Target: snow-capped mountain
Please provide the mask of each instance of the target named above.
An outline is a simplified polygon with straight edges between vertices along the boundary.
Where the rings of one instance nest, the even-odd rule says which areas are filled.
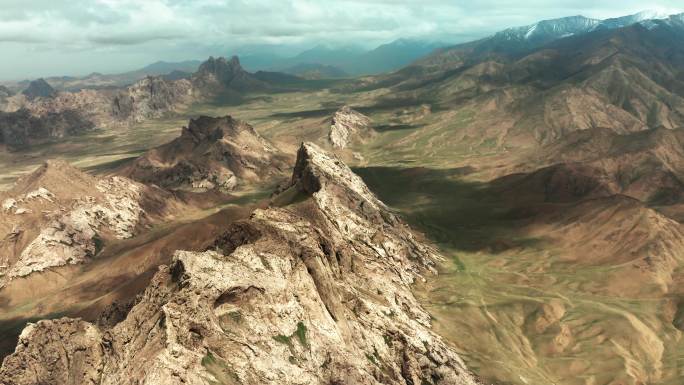
[[[572,16],[556,19],[546,20],[527,26],[509,28],[495,34],[491,39],[496,40],[519,41],[526,41],[532,43],[542,44],[548,41],[580,33],[585,33],[597,27],[601,22],[601,20],[593,19],[582,16]]]
[[[602,20],[579,16],[573,16],[541,21],[534,24],[518,27],[508,28],[480,41],[476,50],[510,52],[534,48],[565,37],[578,35],[604,29],[613,29],[625,27],[639,23],[648,28],[653,28],[659,25],[684,26],[684,14],[669,15],[656,11],[645,11],[630,15]]]
[[[638,22],[647,28],[652,29],[659,27],[667,27],[680,29],[684,32],[684,13],[673,15],[661,18],[655,18],[643,20]]]
[[[636,14],[615,18],[605,19],[600,22],[595,29],[603,29],[601,28],[613,29],[620,28],[634,24],[643,22],[649,20],[665,19],[669,17],[669,15],[658,11],[643,11]]]

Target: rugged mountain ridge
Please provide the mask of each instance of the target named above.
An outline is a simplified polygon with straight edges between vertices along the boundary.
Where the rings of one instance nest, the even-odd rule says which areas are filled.
[[[99,179],[86,174],[63,161],[48,161],[32,173],[18,180],[12,189],[0,194],[2,205],[0,213],[0,250],[2,254],[0,261],[0,287],[10,280],[22,277],[54,267],[87,262],[95,256],[109,240],[130,238],[148,225],[164,216],[167,208],[174,206],[174,199],[167,193],[118,176]]]
[[[579,15],[547,20],[543,20],[533,24],[505,29],[482,39],[441,49],[433,54],[417,60],[415,64],[428,67],[435,65],[442,65],[450,61],[454,62],[462,61],[474,64],[479,61],[484,61],[494,58],[507,58],[516,59],[526,55],[535,50],[561,39],[576,36],[580,36],[597,31],[613,30],[638,25],[649,29],[661,26],[681,28],[684,14],[667,15],[656,11],[643,11],[638,13],[621,17],[605,19],[595,19]]]
[[[26,93],[3,97],[0,107],[8,115],[2,128],[5,143],[9,143],[11,149],[27,147],[32,144],[78,134],[94,127],[103,127],[132,124],[178,112],[193,102],[227,95],[237,95],[247,92],[269,89],[270,85],[242,69],[238,57],[230,59],[212,57],[205,61],[193,75],[175,77],[148,76],[127,87],[99,89],[84,89],[74,92],[65,91],[57,92],[43,79],[31,83]],[[52,125],[54,121],[61,117],[68,118],[73,123],[76,118],[79,124],[70,124],[75,128],[70,130],[59,129],[47,130],[43,127]],[[23,123],[24,119],[31,123]],[[25,117],[27,111],[30,116]]]
[[[88,120],[83,118],[79,113],[73,110],[68,110],[57,112],[51,112],[39,117],[33,115],[28,109],[21,109],[14,112],[0,112],[0,144],[4,144],[11,149],[18,149],[25,148],[33,144],[80,134],[86,132],[94,127],[93,123]]]
[[[396,73],[357,82],[358,90],[369,90],[383,94],[379,106],[396,105],[417,106],[427,103],[444,118],[438,124],[424,126],[404,139],[405,143],[430,140],[436,130],[442,130],[448,125],[455,127],[442,133],[447,140],[434,144],[434,151],[446,150],[452,142],[461,142],[472,148],[503,150],[538,147],[556,142],[576,131],[606,127],[617,134],[627,134],[661,127],[672,129],[684,126],[684,88],[680,74],[684,53],[681,37],[684,30],[657,20],[653,26],[638,23],[624,28],[595,30],[588,33],[563,38],[516,57],[490,56],[483,58],[468,52],[458,57],[442,55],[432,63],[418,63]]]
[[[348,106],[342,106],[333,116],[330,121],[331,125],[328,137],[333,147],[338,148],[344,148],[354,143],[359,143],[364,141],[373,136],[375,132],[371,126],[371,119]]]
[[[219,118],[203,116],[190,120],[188,126],[183,128],[181,136],[171,142],[149,151],[129,165],[124,167],[121,174],[142,182],[155,184],[165,188],[182,189],[193,189],[229,191],[234,189],[240,184],[267,182],[276,177],[283,174],[286,169],[286,156],[258,134],[251,125],[228,116]]]
[[[166,81],[160,77],[149,77],[123,89],[92,90],[87,89],[76,92],[54,92],[49,97],[39,96],[29,98],[23,94],[19,94],[5,98],[0,114],[5,124],[2,125],[2,140],[11,149],[27,148],[32,145],[80,134],[97,127],[123,126],[153,118],[157,118],[178,110],[196,98],[189,80]]]
[[[542,170],[553,169],[555,174],[559,176],[563,175],[563,184],[570,186],[574,185],[576,180],[594,181],[589,184],[603,191],[603,195],[622,194],[649,204],[658,205],[670,205],[684,202],[684,130],[660,128],[625,135],[616,134],[607,129],[598,129],[578,131],[558,142],[544,148],[528,159],[529,164],[550,165]],[[547,191],[553,191],[555,185],[562,182],[558,181],[547,184]],[[586,192],[581,188],[575,192],[580,195]],[[539,170],[534,173],[539,175]]]
[[[418,305],[408,285],[433,269],[435,255],[432,250],[414,239],[410,232],[341,161],[306,142],[300,149],[291,184],[275,200],[276,206],[255,211],[250,219],[233,224],[208,252],[198,253],[178,251],[171,266],[162,266],[143,296],[123,321],[108,329],[74,319],[43,321],[27,326],[13,355],[6,358],[0,371],[0,380],[9,385],[40,382],[124,384],[142,382],[201,384],[215,383],[270,384],[322,383],[387,384],[422,383],[476,384],[455,352],[429,330],[430,318]],[[54,338],[69,335],[69,339]]]

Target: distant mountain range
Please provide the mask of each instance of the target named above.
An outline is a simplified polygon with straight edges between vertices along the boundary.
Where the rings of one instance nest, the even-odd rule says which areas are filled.
[[[284,56],[268,51],[266,47],[261,47],[256,53],[242,54],[237,50],[244,68],[251,72],[263,71],[284,73],[312,79],[325,78],[340,78],[388,72],[399,69],[432,52],[439,48],[447,46],[447,44],[408,39],[400,39],[371,50],[365,50],[358,47],[335,47],[320,45],[311,48],[291,57]],[[202,62],[201,60],[188,60],[177,62],[159,61],[136,70],[118,74],[104,74],[95,72],[83,77],[64,76],[44,78],[55,89],[61,91],[77,91],[84,88],[114,88],[129,85],[148,76],[164,76],[169,80],[187,78],[198,69]],[[25,80],[20,82],[4,84],[13,91],[18,92],[29,86],[31,80]]]
[[[303,52],[293,57],[281,57],[269,54],[247,55],[240,56],[245,69],[252,71],[276,71],[299,75],[305,75],[313,69],[331,77],[339,77],[377,74],[397,70],[438,49],[448,45],[444,43],[409,39],[399,39],[371,50],[364,50],[357,47],[331,47],[324,45],[319,45]]]
[[[604,19],[595,19],[582,16],[573,16],[541,21],[530,25],[508,28],[482,39],[445,48],[434,55],[429,56],[420,64],[438,64],[458,58],[467,56],[469,60],[479,60],[496,55],[523,55],[545,45],[560,39],[603,30],[612,30],[639,24],[648,29],[652,29],[658,26],[677,28],[684,28],[684,14],[668,15],[653,11],[644,11],[639,13],[616,18]]]
[[[671,16],[652,11],[645,11],[635,14],[621,17],[602,20],[589,18],[582,16],[574,16],[542,21],[531,25],[506,29],[483,41],[484,45],[499,47],[511,50],[537,47],[558,39],[604,29],[616,29],[639,23],[645,26],[652,26],[656,24],[682,23],[682,15]]]
[[[462,123],[463,127],[451,133],[455,142],[473,142],[473,146],[495,145],[501,147],[532,147],[557,142],[577,131],[606,128],[617,134],[628,134],[656,128],[675,129],[684,126],[684,73],[680,70],[684,65],[684,14],[666,16],[646,12],[614,19],[598,20],[577,16],[539,22],[528,26],[508,29],[481,40],[441,50],[399,71],[358,82],[360,90],[389,89],[384,105],[419,103],[430,104],[433,109],[459,111],[468,118]]]

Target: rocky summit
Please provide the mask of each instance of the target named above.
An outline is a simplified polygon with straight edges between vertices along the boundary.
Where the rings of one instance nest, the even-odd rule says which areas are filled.
[[[112,113],[116,118],[135,122],[139,122],[153,118],[158,118],[176,110],[180,107],[190,103],[193,99],[193,88],[191,83],[185,79],[181,79],[173,81],[168,81],[161,77],[156,77],[148,76],[123,90],[118,93],[114,98],[112,102]]]
[[[255,210],[249,219],[233,223],[206,252],[177,251],[170,266],[161,266],[145,292],[120,323],[107,328],[76,319],[47,320],[28,325],[21,334],[15,353],[6,358],[0,371],[0,382],[8,385],[46,383],[77,384],[205,384],[218,383],[251,384],[477,384],[455,351],[430,330],[430,318],[414,297],[408,285],[433,273],[438,254],[415,239],[405,224],[389,211],[347,166],[312,143],[302,144],[291,181],[274,200],[272,207]]]
[[[243,69],[237,56],[233,56],[230,60],[223,57],[216,58],[212,57],[200,65],[199,69],[192,77],[192,81],[196,88],[208,94],[226,92],[224,91],[242,92],[250,90],[266,89],[268,85]]]
[[[251,125],[231,117],[214,118],[204,116],[191,120],[178,138],[169,143],[149,151],[123,169],[122,174],[139,181],[158,185],[166,188],[229,191],[246,182],[272,182],[271,178],[284,172],[286,168],[286,156],[281,153],[270,143],[259,135]]]

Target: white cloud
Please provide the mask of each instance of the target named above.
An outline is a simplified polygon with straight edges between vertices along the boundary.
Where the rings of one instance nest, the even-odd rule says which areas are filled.
[[[226,50],[250,44],[314,45],[318,43],[375,45],[401,37],[416,37],[457,42],[478,38],[510,26],[523,25],[542,19],[579,14],[601,18],[618,16],[643,10],[643,1],[625,0],[617,8],[614,0],[489,0],[469,1],[445,0],[123,0],[0,0],[0,48],[13,58],[0,63],[2,77],[35,76],[39,73],[70,73],[134,68],[148,61],[159,59],[175,60],[201,57],[220,47]],[[680,0],[656,1],[652,8],[673,13],[681,12]]]

